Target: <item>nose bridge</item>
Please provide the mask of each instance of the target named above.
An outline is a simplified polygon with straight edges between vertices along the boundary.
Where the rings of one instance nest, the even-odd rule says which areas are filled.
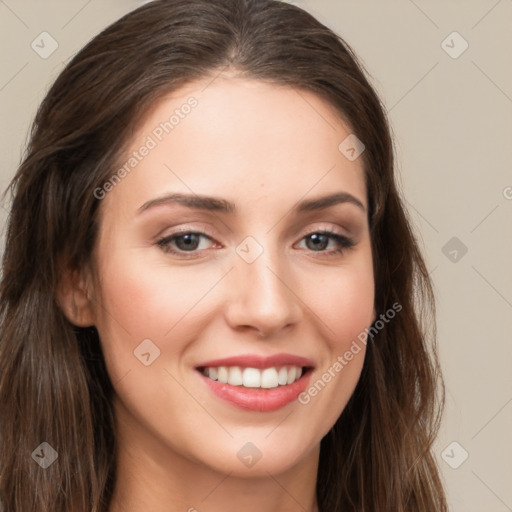
[[[300,313],[300,309],[297,298],[293,292],[294,286],[284,252],[281,248],[275,246],[271,236],[267,236],[258,240],[252,237],[247,237],[236,247],[235,271],[232,276],[234,293],[231,297],[230,321],[234,326],[250,326],[267,333],[278,329],[298,320]]]

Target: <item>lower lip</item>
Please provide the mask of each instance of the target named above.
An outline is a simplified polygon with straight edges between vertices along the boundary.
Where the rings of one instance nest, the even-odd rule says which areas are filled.
[[[287,405],[296,399],[306,388],[310,378],[311,371],[307,371],[300,379],[291,384],[268,389],[256,388],[246,388],[242,386],[235,386],[225,383],[221,383],[215,380],[211,379],[200,373],[200,375],[213,393],[222,399],[242,409],[261,412],[268,412],[277,410]]]

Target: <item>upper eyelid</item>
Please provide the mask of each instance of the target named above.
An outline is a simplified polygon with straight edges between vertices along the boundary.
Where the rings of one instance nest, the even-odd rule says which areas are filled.
[[[181,234],[198,234],[207,237],[211,239],[216,239],[215,235],[208,234],[208,231],[201,227],[194,228],[192,227],[183,227],[185,228],[180,228],[166,235],[161,235],[157,236],[158,240],[175,236],[179,236]],[[326,231],[330,233],[336,234],[347,238],[351,238],[353,236],[348,233],[339,232],[341,228],[334,228],[331,226],[325,226],[315,227],[308,230],[303,234],[301,238],[308,235],[319,232]],[[345,227],[344,231],[348,231]]]

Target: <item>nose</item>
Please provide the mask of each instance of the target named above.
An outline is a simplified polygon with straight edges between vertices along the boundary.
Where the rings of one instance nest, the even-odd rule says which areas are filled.
[[[250,264],[236,255],[236,261],[234,271],[230,273],[229,292],[228,304],[225,310],[226,320],[231,327],[238,331],[253,331],[258,333],[260,337],[268,337],[278,333],[286,327],[294,325],[300,320],[302,313],[302,302],[297,293],[298,286],[285,262],[279,261],[279,256],[272,257],[268,251],[264,250],[262,254]]]

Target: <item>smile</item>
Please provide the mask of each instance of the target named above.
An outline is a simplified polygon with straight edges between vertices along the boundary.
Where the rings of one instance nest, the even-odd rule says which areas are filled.
[[[270,367],[263,370],[249,367],[243,368],[236,366],[229,367],[223,366],[219,367],[206,367],[200,370],[204,375],[213,380],[235,386],[242,386],[246,388],[257,388],[270,389],[291,384],[300,379],[303,373],[303,367],[295,366]]]
[[[209,390],[217,397],[241,409],[262,412],[270,412],[281,408],[293,402],[307,386],[314,366],[311,360],[302,357],[285,354],[277,354],[269,357],[265,357],[254,355],[238,356],[201,363],[196,369]]]

